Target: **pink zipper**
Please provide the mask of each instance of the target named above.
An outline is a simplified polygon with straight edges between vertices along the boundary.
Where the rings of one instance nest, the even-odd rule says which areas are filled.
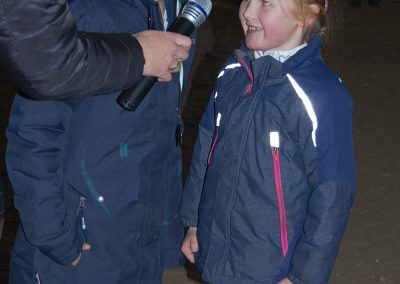
[[[238,61],[240,62],[240,64],[244,67],[251,80],[251,81],[250,85],[246,88],[246,94],[249,95],[251,94],[254,84],[254,78],[250,68],[249,67],[242,59]]]
[[[218,113],[216,121],[216,126],[215,131],[211,148],[209,153],[208,155],[207,164],[208,166],[211,162],[212,155],[216,144],[218,139],[218,131],[220,123],[221,115],[222,114]]]
[[[271,147],[274,169],[274,175],[276,191],[278,202],[279,211],[280,227],[280,231],[281,243],[283,255],[285,258],[288,248],[287,224],[286,221],[286,211],[285,207],[283,190],[281,177],[280,164],[279,152],[277,147]]]

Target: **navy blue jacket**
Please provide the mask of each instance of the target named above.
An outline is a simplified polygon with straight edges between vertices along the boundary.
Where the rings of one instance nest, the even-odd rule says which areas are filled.
[[[200,123],[198,136],[190,170],[185,186],[181,212],[185,225],[197,227],[199,251],[195,256],[204,280],[210,283],[248,284],[253,283],[275,283],[287,276],[295,283],[321,284],[327,283],[349,215],[354,193],[355,176],[352,140],[352,102],[348,93],[340,81],[326,66],[320,58],[320,41],[317,37],[282,64],[268,55],[252,61],[246,53],[240,52],[226,63],[217,80],[214,93]]]
[[[183,229],[178,213],[182,189],[181,180],[181,149],[176,143],[176,126],[180,119],[177,112],[180,94],[179,74],[175,74],[171,82],[157,82],[135,112],[124,111],[116,102],[118,93],[81,99],[60,101],[34,101],[17,95],[12,107],[8,130],[7,166],[15,193],[15,205],[19,212],[22,225],[13,250],[10,270],[10,283],[32,283],[32,279],[46,283],[90,283],[103,284],[118,283],[161,283],[162,268],[179,266],[183,260],[179,250]],[[87,31],[133,33],[151,28],[162,29],[157,2],[150,0],[137,1],[131,0],[70,0],[71,7],[80,29]],[[78,266],[74,268],[69,266],[80,254],[83,241],[93,246],[89,252],[83,252]],[[171,23],[176,14],[174,0],[167,5]],[[188,70],[188,62],[185,62],[184,70]]]

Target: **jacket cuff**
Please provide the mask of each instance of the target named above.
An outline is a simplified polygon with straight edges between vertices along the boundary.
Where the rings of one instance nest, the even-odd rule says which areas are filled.
[[[197,227],[197,220],[194,220],[182,217],[182,222],[184,226],[191,227]]]
[[[294,284],[300,284],[305,283],[303,282],[298,279],[290,272],[289,271],[287,278]]]
[[[121,77],[122,80],[126,81],[125,85],[132,86],[139,82],[142,77],[145,61],[144,55],[142,47],[137,39],[133,36],[129,34],[113,34],[127,47],[127,56],[120,56],[117,60],[121,60],[121,64],[117,64],[122,71],[121,66],[126,66],[126,74],[123,74]],[[126,61],[130,61],[127,63],[122,61]]]

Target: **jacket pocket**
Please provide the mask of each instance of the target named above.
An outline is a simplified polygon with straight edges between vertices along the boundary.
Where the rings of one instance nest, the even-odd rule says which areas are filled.
[[[270,132],[270,145],[272,156],[275,186],[278,204],[279,211],[280,229],[280,234],[281,244],[283,256],[287,256],[286,255],[288,248],[288,238],[286,218],[286,212],[284,196],[282,183],[281,170],[279,151],[280,142],[279,139],[279,132],[275,131]]]

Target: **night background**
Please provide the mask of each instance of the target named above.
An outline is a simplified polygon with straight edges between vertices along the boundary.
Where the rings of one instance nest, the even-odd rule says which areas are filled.
[[[400,128],[398,124],[400,120],[400,3],[392,0],[383,0],[378,7],[369,7],[367,0],[363,0],[359,8],[352,7],[343,0],[331,0],[334,16],[331,23],[332,32],[323,50],[323,56],[328,65],[340,76],[352,95],[354,102],[354,141],[357,163],[357,191],[350,221],[344,236],[339,254],[329,283],[400,284],[400,179]],[[213,0],[213,9],[207,21],[200,27],[196,46],[197,50],[192,72],[192,78],[184,110],[185,132],[183,149],[184,157],[184,173],[187,172],[196,135],[198,122],[213,87],[214,82],[220,68],[233,49],[238,47],[244,38],[237,16],[238,6],[234,0]],[[8,115],[15,88],[6,80],[6,74],[0,74],[0,172],[6,191],[7,202],[4,232],[0,244],[0,284],[8,282],[8,260],[18,224],[18,217],[12,203],[12,190],[7,177],[4,160],[4,153],[6,144],[5,131]],[[164,283],[175,284],[196,283],[196,270],[191,267],[166,272]]]

